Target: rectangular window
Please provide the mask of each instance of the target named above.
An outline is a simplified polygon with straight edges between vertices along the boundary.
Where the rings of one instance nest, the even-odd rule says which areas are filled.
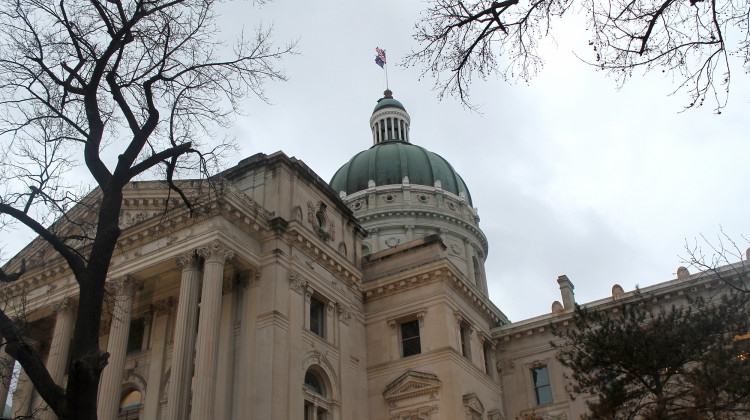
[[[320,336],[320,337],[324,337],[325,313],[325,304],[319,300],[311,296],[310,305],[310,331]]]
[[[401,324],[401,336],[403,357],[407,357],[412,355],[421,354],[421,349],[419,323],[418,319],[413,321],[405,322]]]
[[[537,405],[544,405],[552,402],[552,396],[550,382],[547,368],[546,366],[543,366],[532,369],[533,380],[537,402]]]
[[[493,356],[492,349],[490,345],[489,344],[485,344],[483,348],[484,352],[485,366],[485,370],[486,374],[492,377]]]
[[[145,329],[145,325],[144,318],[139,318],[131,321],[128,338],[126,354],[128,355],[140,352],[142,349],[143,340]]]
[[[461,347],[462,354],[465,358],[470,359],[469,335],[468,327],[462,324],[460,327],[460,331]]]

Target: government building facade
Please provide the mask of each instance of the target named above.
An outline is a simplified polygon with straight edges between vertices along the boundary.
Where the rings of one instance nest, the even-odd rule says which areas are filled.
[[[98,401],[100,420],[267,419],[312,420],[446,420],[575,419],[585,412],[585,399],[572,395],[565,371],[555,357],[551,325],[569,326],[575,301],[573,284],[565,275],[557,279],[563,302],[554,302],[550,313],[514,324],[490,301],[484,267],[489,248],[468,188],[446,159],[413,143],[409,134],[411,122],[405,107],[386,90],[370,117],[373,146],[350,158],[327,183],[301,161],[281,153],[253,155],[210,180],[183,180],[179,187],[198,204],[189,210],[159,181],[136,181],[126,186],[121,217],[122,234],[111,264],[105,319],[100,327],[100,344],[111,356],[103,372]],[[7,265],[10,272],[25,258],[28,268],[21,281],[2,286],[5,313],[26,318],[26,336],[42,355],[55,382],[65,383],[78,290],[69,268],[37,238]],[[667,304],[684,301],[688,296],[719,289],[718,280],[679,269],[677,279],[640,290]],[[55,420],[22,371],[12,393],[11,414]],[[605,309],[634,296],[615,284],[612,296],[587,305]],[[0,385],[0,399],[9,394],[10,382]]]

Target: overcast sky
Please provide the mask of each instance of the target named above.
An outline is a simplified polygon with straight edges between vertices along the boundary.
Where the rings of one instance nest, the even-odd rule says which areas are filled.
[[[615,282],[626,290],[674,279],[685,242],[703,233],[714,238],[721,226],[733,237],[750,234],[748,211],[750,84],[740,68],[733,75],[729,105],[719,117],[709,107],[678,113],[689,99],[683,94],[667,96],[675,87],[660,75],[638,76],[618,92],[614,81],[574,58],[574,51],[584,56],[590,52],[585,31],[572,23],[560,28],[557,44],[544,47],[545,69],[529,85],[477,80],[470,88],[481,113],[469,111],[453,98],[438,102],[429,77],[421,78],[419,70],[396,66],[415,44],[410,35],[425,3],[417,1],[385,0],[374,2],[317,1],[305,3],[278,0],[259,9],[249,1],[221,4],[222,24],[229,36],[260,21],[274,25],[277,41],[297,40],[300,54],[282,62],[290,81],[266,86],[272,106],[251,98],[232,130],[242,151],[231,164],[257,152],[272,153],[279,150],[300,159],[326,180],[355,154],[373,145],[368,120],[385,87],[382,70],[374,62],[376,45],[387,50],[390,88],[411,114],[411,141],[446,158],[466,181],[481,218],[480,226],[490,242],[486,269],[491,299],[513,321],[549,312],[553,300],[561,300],[556,278],[565,273],[574,284],[578,303],[609,296]]]
[[[612,284],[618,283],[626,290],[674,279],[685,242],[701,234],[716,236],[721,225],[732,237],[750,233],[748,181],[750,174],[750,84],[741,69],[735,72],[728,109],[717,117],[710,107],[678,113],[689,100],[683,95],[667,96],[675,87],[659,74],[635,78],[618,92],[613,80],[579,61],[572,53],[589,54],[585,30],[570,22],[554,44],[545,46],[546,67],[530,84],[508,84],[500,80],[474,81],[472,95],[482,114],[467,111],[453,98],[438,102],[429,77],[420,79],[420,70],[395,66],[416,45],[410,36],[425,2],[399,0],[367,2],[316,1],[305,5],[277,0],[257,11],[249,3],[231,4],[234,22],[253,22],[260,15],[264,22],[274,22],[277,40],[298,39],[300,55],[284,61],[290,81],[267,87],[272,106],[250,100],[246,116],[240,117],[234,130],[245,156],[259,151],[270,153],[279,150],[301,159],[327,181],[352,155],[373,145],[368,120],[384,89],[383,71],[374,62],[376,45],[388,51],[390,88],[411,114],[411,141],[445,157],[463,177],[470,190],[490,245],[486,269],[492,301],[514,321],[549,312],[553,301],[560,299],[556,276],[566,274],[574,284],[578,303],[610,296]]]

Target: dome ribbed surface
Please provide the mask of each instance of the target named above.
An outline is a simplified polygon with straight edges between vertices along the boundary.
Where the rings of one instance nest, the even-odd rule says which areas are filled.
[[[440,180],[442,189],[457,195],[464,192],[468,201],[472,205],[470,193],[463,180],[448,162],[444,158],[421,147],[401,141],[387,141],[378,144],[356,155],[336,172],[329,183],[336,192],[344,191],[347,195],[367,189],[369,180],[374,180],[377,186],[401,184],[404,176],[408,176],[410,184],[434,186],[435,181]]]

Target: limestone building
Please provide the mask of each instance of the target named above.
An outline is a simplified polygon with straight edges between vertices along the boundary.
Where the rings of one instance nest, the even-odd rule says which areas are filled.
[[[134,182],[125,189],[121,220],[122,234],[110,270],[111,299],[106,304],[107,319],[101,324],[100,343],[111,355],[103,374],[99,395],[99,419],[283,419],[316,420],[385,419],[399,420],[514,419],[532,412],[545,418],[578,418],[586,406],[566,393],[564,374],[550,346],[550,322],[567,323],[574,303],[572,283],[564,276],[558,279],[564,304],[555,304],[552,313],[514,324],[489,300],[484,265],[489,249],[466,183],[444,158],[413,143],[409,133],[411,122],[405,108],[388,90],[375,107],[370,122],[373,146],[354,156],[337,171],[328,185],[301,161],[281,153],[249,157],[210,181],[184,180],[180,187],[200,204],[190,214],[159,181]],[[78,288],[65,264],[36,239],[20,253],[30,267],[21,281],[4,287],[3,304],[8,315],[26,315],[26,335],[44,356],[51,375],[59,383],[64,383]],[[12,413],[54,420],[22,373],[13,397]],[[715,283],[685,274],[679,279],[652,288],[663,299],[682,299],[685,287],[710,289]],[[617,289],[615,297],[592,303],[601,306],[628,295]],[[0,398],[7,394],[8,382],[0,390]]]

